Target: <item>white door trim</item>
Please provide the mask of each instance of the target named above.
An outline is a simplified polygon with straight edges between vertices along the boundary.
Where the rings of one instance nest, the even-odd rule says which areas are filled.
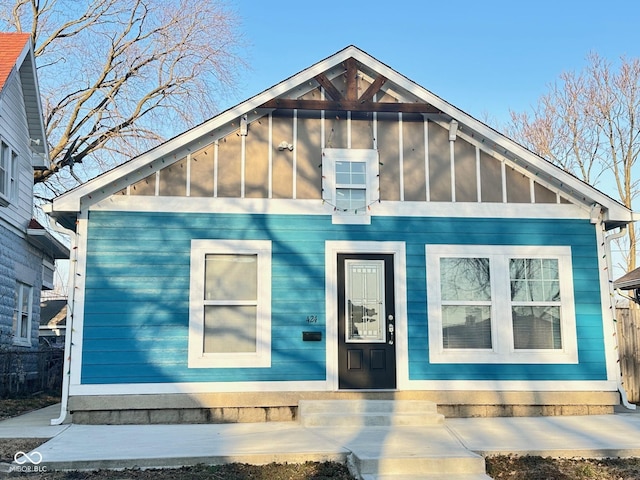
[[[326,334],[326,372],[328,388],[332,391],[338,391],[338,360],[337,287],[338,283],[337,272],[337,257],[339,253],[356,254],[392,254],[394,258],[394,281],[395,309],[396,349],[396,366],[397,390],[407,389],[408,383],[407,301],[406,296],[406,248],[404,242],[346,241],[325,241],[325,258]]]

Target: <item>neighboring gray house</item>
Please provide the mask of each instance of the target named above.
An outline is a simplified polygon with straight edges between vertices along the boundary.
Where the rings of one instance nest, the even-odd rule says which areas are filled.
[[[40,290],[53,288],[53,275],[55,259],[68,258],[69,250],[33,218],[33,170],[46,167],[48,163],[48,153],[31,38],[29,34],[9,33],[0,33],[0,351],[36,351],[38,347],[38,336],[40,309]]]

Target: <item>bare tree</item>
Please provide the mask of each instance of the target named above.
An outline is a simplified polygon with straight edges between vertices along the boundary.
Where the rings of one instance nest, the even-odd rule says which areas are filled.
[[[622,58],[616,70],[613,65],[596,54],[590,54],[586,68],[579,73],[563,73],[558,83],[552,85],[548,93],[540,98],[532,114],[511,112],[511,122],[507,130],[512,137],[532,150],[593,185],[606,182],[614,186],[619,200],[630,209],[639,192],[637,179],[633,179],[634,167],[640,153],[640,59],[630,59]],[[628,227],[628,252],[625,257],[626,269],[630,271],[636,267],[636,236],[633,224]]]
[[[17,0],[0,5],[0,18],[9,29],[30,32],[34,43],[51,160],[49,169],[35,173],[34,183],[46,182],[47,187],[57,193],[129,158],[215,113],[217,108],[215,101],[231,93],[243,62],[238,52],[242,45],[236,17],[220,0]],[[53,176],[64,183],[50,182]]]

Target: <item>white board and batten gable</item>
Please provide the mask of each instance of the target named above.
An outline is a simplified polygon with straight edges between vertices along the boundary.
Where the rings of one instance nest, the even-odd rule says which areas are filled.
[[[68,227],[73,229],[78,212],[91,208],[113,210],[154,209],[169,205],[166,197],[171,197],[171,209],[190,211],[300,213],[326,215],[333,213],[336,221],[367,223],[372,215],[397,215],[493,217],[524,216],[591,218],[594,222],[602,220],[607,230],[633,221],[633,213],[618,202],[494,130],[352,45],[240,104],[108,172],[55,199],[50,213]],[[336,157],[370,165],[364,178],[367,196],[353,207],[335,198],[341,181],[329,167]],[[348,182],[359,182],[353,172],[347,172]]]

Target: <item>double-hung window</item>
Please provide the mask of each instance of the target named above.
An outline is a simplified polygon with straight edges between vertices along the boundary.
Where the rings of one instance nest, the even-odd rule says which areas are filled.
[[[191,368],[259,367],[270,367],[271,332],[270,325],[271,241],[191,240],[190,320],[188,363]]]
[[[31,330],[32,314],[33,292],[33,287],[20,282],[16,282],[16,287],[14,293],[13,326],[14,344],[24,346],[31,346]]]
[[[427,285],[430,362],[437,363],[577,363],[577,346],[570,247],[443,245],[430,245],[426,247],[427,267]]]
[[[6,206],[15,201],[17,194],[18,157],[17,153],[3,140],[0,139],[0,205]]]
[[[333,223],[368,223],[371,219],[367,214],[370,206],[379,198],[379,163],[377,150],[371,149],[333,149],[327,148],[322,150],[323,198],[334,210]]]

